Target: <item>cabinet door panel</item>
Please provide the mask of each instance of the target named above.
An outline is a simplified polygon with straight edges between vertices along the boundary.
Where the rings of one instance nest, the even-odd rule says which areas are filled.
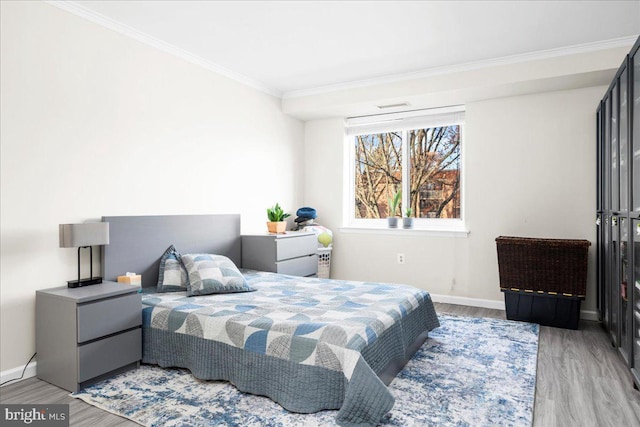
[[[611,160],[610,162],[611,154],[611,94],[609,93],[605,98],[603,104],[604,109],[603,114],[604,115],[603,122],[603,210],[611,210],[611,187],[610,180]]]
[[[629,174],[628,173],[629,168],[628,163],[628,143],[629,119],[628,114],[629,110],[628,99],[628,75],[626,67],[620,76],[619,83],[620,90],[619,94],[620,105],[619,114],[619,175],[620,179],[619,184],[619,188],[620,210],[624,212],[629,210],[628,183]]]
[[[631,275],[633,298],[634,303],[633,308],[634,313],[633,320],[634,324],[632,330],[633,342],[632,344],[634,361],[633,366],[636,370],[640,369],[640,220],[632,220],[631,229],[631,240],[632,244],[631,263],[629,267]]]
[[[602,150],[603,144],[603,140],[602,136],[603,132],[603,103],[601,102],[597,110],[596,123],[597,123],[596,130],[596,157],[597,161],[596,178],[596,209],[599,213],[603,208],[602,200],[603,196],[602,185],[603,181],[602,176],[602,164],[603,154]]]
[[[627,363],[630,363],[631,353],[631,322],[632,316],[630,300],[632,289],[628,286],[629,276],[629,248],[628,219],[621,216],[619,224],[620,234],[618,268],[618,283],[620,307],[620,346],[623,357]]]
[[[610,227],[610,219],[609,215],[605,213],[602,223],[603,255],[602,253],[602,283],[603,289],[602,294],[603,300],[602,304],[604,308],[603,321],[607,329],[610,329],[611,321],[611,302],[610,287],[611,289],[610,280],[610,251],[610,236],[611,232]]]
[[[633,113],[632,117],[632,146],[631,150],[632,156],[631,164],[632,170],[632,210],[637,213],[640,213],[640,49],[632,58],[633,79],[632,88],[632,109]]]
[[[619,102],[618,91],[619,85],[615,84],[612,90],[611,97],[611,119],[610,152],[610,172],[611,210],[618,211],[620,206],[620,186],[619,163]]]
[[[596,226],[596,235],[597,239],[596,246],[596,270],[597,292],[597,307],[599,320],[604,322],[605,312],[605,303],[606,299],[604,293],[605,288],[603,280],[603,262],[602,262],[604,254],[603,229],[603,213],[597,213]]]
[[[619,323],[620,303],[619,292],[618,271],[617,267],[619,258],[619,244],[620,240],[618,223],[619,217],[615,215],[611,217],[610,236],[610,242],[609,246],[610,252],[608,261],[608,277],[610,301],[611,301],[610,310],[610,321],[609,328],[614,346],[619,347]]]

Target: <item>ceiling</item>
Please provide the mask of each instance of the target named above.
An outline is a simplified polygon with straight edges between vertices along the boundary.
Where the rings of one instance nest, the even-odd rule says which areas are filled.
[[[640,32],[640,0],[628,1],[93,1],[51,2],[109,27],[186,58],[276,96],[291,97],[374,79],[393,79],[431,70],[440,70],[465,64],[477,64],[495,59],[560,49],[595,48],[601,43],[637,37]]]

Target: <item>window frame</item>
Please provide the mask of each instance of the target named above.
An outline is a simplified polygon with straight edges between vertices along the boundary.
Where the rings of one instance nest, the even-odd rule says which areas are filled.
[[[344,176],[346,176],[344,192],[343,226],[340,231],[355,232],[380,232],[384,230],[391,233],[414,234],[430,233],[435,235],[459,237],[464,237],[469,234],[466,225],[466,172],[466,132],[464,119],[451,120],[443,119],[440,124],[434,124],[432,117],[450,112],[461,113],[464,118],[465,107],[458,106],[439,109],[421,110],[402,113],[355,118],[357,123],[366,123],[366,119],[374,120],[389,117],[393,120],[408,117],[414,122],[417,115],[424,116],[426,125],[407,128],[406,126],[401,130],[396,129],[401,125],[389,124],[387,130],[376,130],[375,133],[381,132],[402,132],[402,206],[407,206],[409,196],[407,192],[410,171],[409,164],[409,147],[406,136],[410,129],[430,128],[440,126],[459,125],[461,134],[460,161],[460,218],[419,218],[414,216],[413,229],[403,229],[401,225],[396,229],[388,227],[386,218],[374,219],[356,218],[355,213],[355,139],[357,135],[374,133],[366,130],[349,133],[349,121],[345,123],[344,145],[345,149],[344,156],[345,161]]]

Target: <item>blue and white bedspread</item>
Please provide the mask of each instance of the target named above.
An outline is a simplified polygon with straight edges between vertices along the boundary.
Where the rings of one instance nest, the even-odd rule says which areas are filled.
[[[394,398],[377,375],[393,359],[406,357],[407,348],[420,334],[440,326],[429,293],[410,286],[297,277],[245,270],[244,275],[254,292],[188,297],[182,292],[143,295],[143,323],[144,341],[143,362],[190,369],[195,376],[202,379],[229,380],[240,390],[269,397],[290,411],[308,413],[326,409],[340,409],[335,421],[342,426],[375,425],[393,406]]]

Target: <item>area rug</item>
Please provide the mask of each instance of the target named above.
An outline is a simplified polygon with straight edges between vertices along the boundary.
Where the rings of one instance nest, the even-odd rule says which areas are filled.
[[[430,333],[427,341],[389,386],[396,399],[394,407],[380,423],[385,426],[532,426],[539,327],[533,324],[493,319],[439,315],[441,326]],[[291,413],[267,398],[242,393],[226,382],[198,380],[184,369],[163,369],[155,366],[143,365],[140,369],[128,372],[94,385],[71,395],[97,407],[146,426],[211,426],[284,427],[335,426],[336,411],[325,411],[307,415]]]

